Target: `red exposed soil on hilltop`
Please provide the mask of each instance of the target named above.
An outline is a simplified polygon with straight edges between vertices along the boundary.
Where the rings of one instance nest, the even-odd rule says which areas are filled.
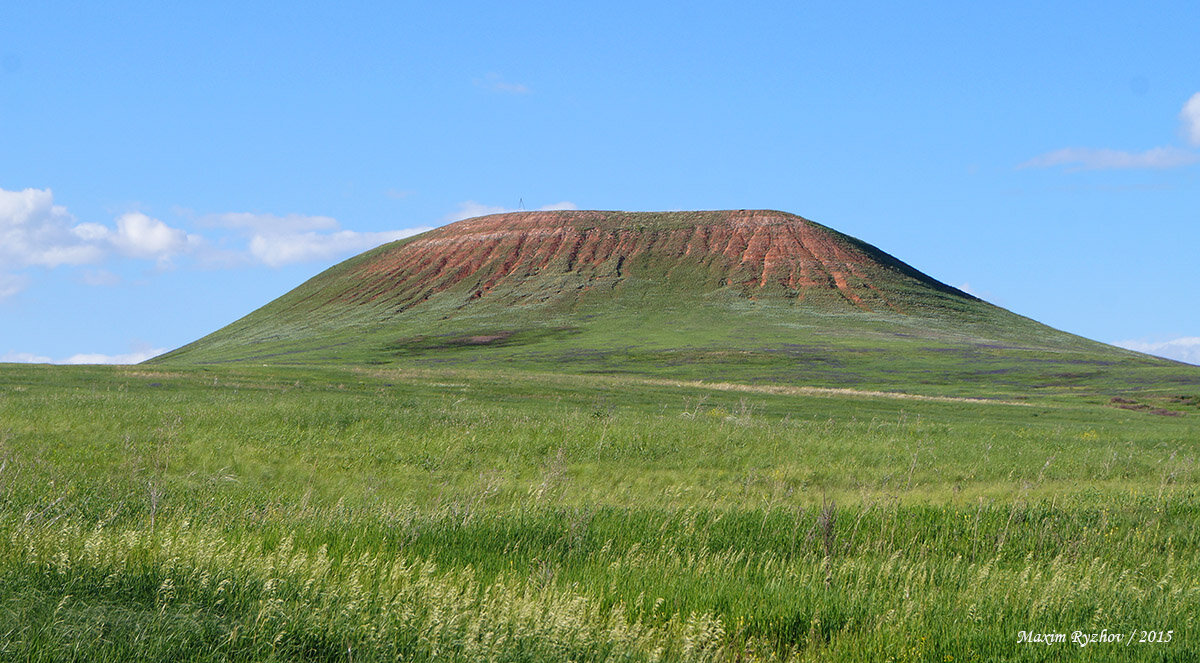
[[[735,285],[751,296],[767,288],[799,300],[815,290],[836,292],[861,309],[874,305],[895,306],[873,280],[881,266],[852,244],[823,227],[793,215],[771,211],[739,211],[687,213],[622,213],[583,211],[545,211],[492,215],[457,222],[400,243],[355,268],[352,278],[358,286],[342,294],[342,301],[363,303],[380,299],[406,307],[461,284],[471,298],[483,297],[493,290],[526,282],[530,277],[573,273],[588,282],[620,280],[632,276],[670,277],[678,269],[697,269],[718,279],[717,285]]]

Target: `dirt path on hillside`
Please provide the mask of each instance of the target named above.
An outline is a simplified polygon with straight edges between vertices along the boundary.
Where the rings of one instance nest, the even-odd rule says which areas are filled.
[[[951,403],[965,403],[1030,407],[1032,403],[987,398],[940,396],[871,390],[785,385],[758,385],[724,382],[714,382],[600,375],[577,375],[565,373],[522,373],[521,376],[536,380],[577,383],[583,381],[593,384],[600,383],[617,386],[633,384],[668,387],[706,389],[719,391],[803,396],[876,398]],[[357,368],[352,371],[378,378],[412,378],[425,379],[454,375],[467,379],[487,376],[488,372],[456,371],[445,372],[427,369],[367,369]],[[504,374],[514,378],[515,374]]]
[[[890,392],[844,388],[830,388],[781,385],[752,385],[736,383],[647,379],[627,380],[643,384],[708,389],[723,391],[758,393],[781,395],[842,396],[897,399],[955,403],[999,404],[1004,405],[1029,406],[1029,403],[981,398],[919,395],[901,392]]]

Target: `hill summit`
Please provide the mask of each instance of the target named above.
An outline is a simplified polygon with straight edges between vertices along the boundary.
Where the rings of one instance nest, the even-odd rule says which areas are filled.
[[[384,245],[338,264],[239,321],[152,361],[194,364],[236,362],[426,366],[640,374],[694,379],[793,383],[959,393],[977,391],[980,384],[1003,391],[1094,385],[1097,381],[1144,380],[1144,370],[1179,372],[1176,365],[1060,332],[982,301],[926,275],[869,244],[793,214],[767,210],[671,212],[563,211],[514,212],[468,219]]]
[[[399,308],[413,307],[442,292],[455,291],[468,299],[495,296],[521,301],[571,297],[584,289],[617,289],[626,282],[669,284],[688,290],[708,291],[729,287],[747,296],[842,302],[867,311],[879,308],[902,310],[906,300],[921,286],[943,294],[972,298],[924,275],[872,247],[801,217],[781,212],[758,210],[646,213],[579,211],[546,211],[499,214],[464,220],[386,247],[357,264],[345,276],[353,285],[340,294],[341,301],[364,304],[383,300]]]

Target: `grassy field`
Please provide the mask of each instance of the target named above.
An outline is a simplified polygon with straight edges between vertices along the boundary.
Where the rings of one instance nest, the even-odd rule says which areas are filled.
[[[1092,380],[1085,389],[1063,384],[1016,399],[1011,388],[910,398],[890,394],[696,382],[683,375],[580,375],[474,370],[455,368],[123,367],[0,366],[0,660],[624,661],[771,660],[825,661],[1196,660],[1200,653],[1195,621],[1200,612],[1200,387],[1146,388]],[[1072,643],[1076,633],[1122,633],[1121,642]],[[1064,633],[1065,643],[1018,644],[1022,634]]]

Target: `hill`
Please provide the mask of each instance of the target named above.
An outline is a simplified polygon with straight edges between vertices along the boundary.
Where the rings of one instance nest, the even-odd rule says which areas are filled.
[[[648,213],[584,211],[521,212],[468,219],[376,248],[333,267],[257,311],[204,338],[153,360],[157,363],[382,364],[480,367],[490,362],[533,371],[640,374],[674,378],[875,388],[932,393],[968,394],[1085,391],[1102,394],[1200,384],[1200,371],[1060,332],[987,303],[924,274],[871,245],[790,213],[762,210]]]

